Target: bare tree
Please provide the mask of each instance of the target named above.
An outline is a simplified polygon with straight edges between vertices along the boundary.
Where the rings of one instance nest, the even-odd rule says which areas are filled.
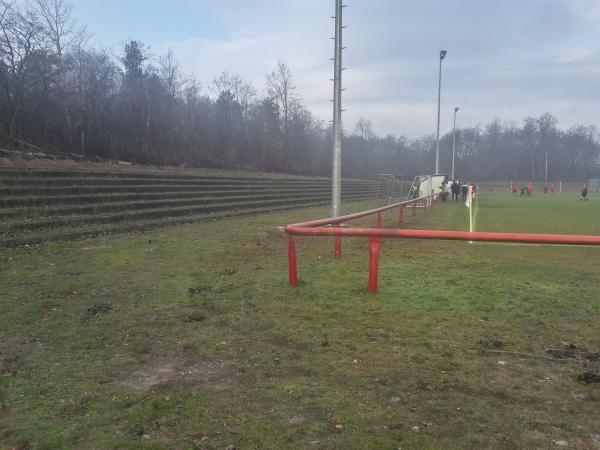
[[[218,77],[214,79],[212,90],[218,98],[223,92],[228,91],[233,95],[234,101],[238,102],[241,108],[243,118],[245,119],[247,115],[249,104],[256,98],[256,91],[251,84],[245,81],[238,75],[223,71]]]
[[[85,27],[79,27],[72,15],[72,5],[69,1],[63,0],[34,0],[40,18],[44,26],[45,32],[53,46],[59,60],[62,59],[63,54],[68,47],[78,47],[86,38],[87,33]]]
[[[285,143],[285,153],[286,169],[289,169],[290,159],[290,145],[289,138],[291,121],[293,112],[297,109],[300,104],[300,99],[296,92],[296,87],[293,76],[289,67],[285,61],[279,61],[277,67],[271,74],[267,76],[267,83],[268,95],[275,101],[278,106],[283,127]]]
[[[159,71],[161,79],[166,87],[168,96],[172,98],[178,97],[180,94],[182,89],[186,83],[186,81],[182,75],[180,65],[176,62],[172,50],[169,50],[165,56],[159,58]]]
[[[267,81],[268,95],[275,100],[280,109],[284,130],[287,136],[289,129],[290,122],[292,111],[299,105],[299,97],[296,92],[296,87],[293,76],[289,67],[285,61],[279,61],[277,67],[271,74],[267,76]]]
[[[356,124],[354,129],[354,133],[360,136],[363,140],[367,141],[375,137],[375,135],[372,122],[363,117],[360,117]]]
[[[28,88],[27,65],[37,53],[42,51],[44,47],[44,38],[42,26],[34,11],[27,9],[22,11],[13,3],[4,0],[0,0],[0,75],[2,79],[3,92],[8,109],[8,135],[15,140],[19,135],[19,120],[21,115],[25,110],[25,98]]]
[[[203,95],[198,82],[184,75],[172,52],[155,60],[140,41],[130,40],[124,44],[122,59],[88,46],[73,17],[70,0],[0,0],[0,140],[9,145],[33,145],[56,151],[77,151],[90,157],[113,158],[152,164],[191,164],[227,168],[247,168],[324,175],[330,172],[331,128],[318,120],[301,104],[290,68],[282,60],[266,78],[266,93],[259,98],[252,85],[239,76],[224,72],[215,78],[212,88],[213,96]],[[559,130],[555,117],[545,114],[538,118],[529,117],[520,125],[506,125],[497,120],[486,126],[459,129],[460,148],[457,154],[457,167],[462,177],[476,179],[539,179],[547,149],[551,176],[578,181],[600,175],[599,161],[600,147],[598,132],[594,127],[576,126],[566,131]],[[430,168],[435,135],[411,141],[390,135],[383,138],[376,135],[369,120],[361,117],[351,135],[345,136],[344,176],[371,177],[392,167],[402,167],[405,174],[426,173]],[[449,158],[452,140],[450,133],[442,138],[442,157]]]

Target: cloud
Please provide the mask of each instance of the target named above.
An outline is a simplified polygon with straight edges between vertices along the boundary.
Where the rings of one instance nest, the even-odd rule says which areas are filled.
[[[406,134],[415,137],[434,132],[437,113],[437,54],[442,47],[449,51],[444,67],[442,129],[450,130],[454,106],[461,106],[460,123],[466,126],[489,122],[496,117],[519,122],[526,116],[552,111],[566,127],[579,121],[588,124],[600,116],[597,82],[600,72],[600,4],[595,0],[506,0],[502,2],[422,0],[391,1],[352,0],[344,13],[348,28],[345,32],[345,65],[350,69],[344,73],[347,91],[344,98],[346,128],[351,129],[360,115],[369,118],[380,133]],[[226,27],[221,35],[209,38],[196,36],[181,40],[163,41],[153,47],[161,52],[171,47],[187,71],[197,74],[206,87],[223,69],[240,74],[262,91],[266,75],[281,58],[288,62],[296,78],[298,90],[307,105],[323,120],[330,120],[331,112],[332,40],[333,23],[330,17],[334,2],[318,0],[259,1],[230,0],[225,2],[206,1],[208,11]]]
[[[583,21],[591,23],[595,26],[597,26],[597,22],[600,21],[600,5],[597,0],[573,0],[571,4],[571,8],[574,14],[580,18]]]

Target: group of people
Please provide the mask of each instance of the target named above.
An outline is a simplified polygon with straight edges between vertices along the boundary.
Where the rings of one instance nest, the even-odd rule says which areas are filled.
[[[533,195],[534,191],[533,183],[530,182],[526,185],[523,183],[520,188],[520,196],[523,197],[527,196],[530,197]],[[588,183],[585,183],[582,188],[580,200],[584,201],[588,201],[589,187]],[[553,184],[548,185],[544,185],[544,193],[549,193],[554,194],[556,191],[556,186]],[[518,190],[516,183],[512,183],[511,191],[516,198]]]
[[[458,180],[454,180],[450,182],[446,181],[439,188],[441,197],[443,201],[448,201],[449,198],[453,202],[457,202],[460,195],[464,203],[467,199],[469,189],[469,185],[466,183],[461,184]]]
[[[523,184],[521,184],[520,191],[520,196],[522,197],[526,197],[524,196],[530,197],[533,195],[534,191],[534,187],[532,183],[528,183],[527,185]],[[512,183],[512,192],[515,197],[517,196],[518,188],[517,190],[517,185],[516,183]],[[555,186],[551,185],[550,189],[553,194],[555,191]],[[544,192],[547,193],[548,189],[547,185],[544,189]]]

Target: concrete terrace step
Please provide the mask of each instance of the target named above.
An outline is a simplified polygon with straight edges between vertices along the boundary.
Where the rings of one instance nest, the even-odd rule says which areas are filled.
[[[109,214],[79,215],[62,217],[58,219],[46,220],[16,221],[9,222],[5,221],[0,224],[0,233],[7,234],[39,230],[46,230],[64,227],[74,227],[95,224],[106,224],[122,222],[176,217],[199,214],[204,214],[251,209],[285,206],[299,204],[309,204],[314,202],[304,202],[295,199],[259,200],[231,203],[220,203],[212,205],[199,205],[191,207],[161,208],[139,211],[131,211]],[[351,200],[364,199],[373,197],[363,194],[345,195],[344,200]],[[330,201],[327,196],[314,199],[315,204]]]
[[[61,170],[49,169],[0,169],[0,178],[71,178],[109,178],[113,179],[126,178],[155,179],[171,178],[180,179],[190,179],[190,180],[203,179],[244,180],[271,180],[294,181],[328,181],[329,178],[286,175],[275,175],[265,174],[261,176],[254,175],[244,176],[220,175],[206,175],[172,172],[166,172],[158,173],[154,172],[110,171]]]
[[[175,185],[193,185],[197,186],[214,185],[281,185],[300,186],[309,184],[312,185],[329,185],[330,183],[325,180],[285,180],[263,179],[237,179],[215,178],[199,178],[195,179],[179,178],[161,178],[157,179],[149,178],[120,178],[100,177],[78,178],[42,178],[38,177],[24,178],[4,178],[0,177],[0,186],[7,187],[13,186],[32,185],[43,187],[76,186],[81,186],[101,184],[109,184],[115,186],[122,186],[146,184]]]
[[[330,200],[319,202],[299,203],[277,207],[261,208],[242,211],[233,211],[225,213],[194,215],[183,217],[141,221],[104,226],[91,226],[74,229],[15,236],[0,239],[0,248],[9,248],[27,245],[32,245],[47,242],[65,241],[86,238],[92,238],[104,235],[144,231],[172,226],[198,223],[259,215],[292,209],[316,207],[328,204]],[[372,200],[372,198],[360,198],[352,201],[361,201]]]
[[[131,193],[116,193],[96,194],[45,196],[16,196],[0,198],[0,209],[5,208],[24,208],[47,207],[61,205],[91,205],[101,203],[154,200],[195,198],[203,196],[207,197],[255,195],[262,195],[267,196],[277,194],[298,193],[298,194],[331,193],[331,187],[304,187],[302,188],[288,188],[265,190],[249,190],[245,189],[227,190],[206,190],[202,189],[186,191],[176,191],[167,190],[163,192]],[[358,187],[361,191],[377,193],[374,187]],[[343,185],[343,192],[354,190],[353,186]]]
[[[298,184],[329,184],[330,180],[326,178],[296,177],[276,177],[272,178],[264,177],[203,176],[198,175],[154,174],[95,172],[76,172],[26,171],[0,171],[0,185],[10,185],[27,183],[70,184],[88,184],[98,181],[105,182],[109,180],[114,184],[128,184],[141,182],[169,184],[167,183],[213,183],[230,184],[241,183],[245,184],[260,183],[272,183],[279,184],[283,183]],[[346,182],[372,183],[377,185],[377,181],[345,179]]]
[[[0,247],[20,245],[31,243],[137,230],[169,225],[272,212],[280,210],[324,205],[331,201],[330,179],[323,178],[272,176],[223,176],[163,173],[110,172],[66,170],[21,170],[1,169],[0,174]],[[375,199],[380,184],[374,181],[344,179],[342,194],[345,202]]]
[[[0,220],[13,220],[21,218],[51,216],[63,216],[81,214],[97,214],[105,212],[127,211],[156,208],[161,207],[207,205],[222,203],[232,203],[257,200],[295,199],[308,200],[331,195],[329,190],[315,190],[307,192],[298,192],[294,191],[280,192],[273,191],[257,193],[246,192],[241,195],[207,195],[203,196],[193,195],[189,197],[175,196],[164,199],[143,200],[134,196],[132,200],[118,201],[118,197],[113,197],[113,201],[106,201],[82,205],[73,204],[60,208],[51,208],[47,207],[0,209]],[[358,189],[343,189],[343,195],[366,195],[373,192]]]
[[[139,193],[187,191],[187,192],[194,191],[199,192],[206,191],[267,190],[279,187],[299,190],[303,188],[327,188],[328,185],[306,185],[302,186],[283,184],[273,184],[253,185],[249,184],[223,185],[172,185],[150,184],[123,186],[117,186],[106,184],[90,185],[83,186],[77,185],[72,185],[57,187],[50,187],[30,186],[24,187],[21,185],[13,187],[0,187],[0,196],[12,197],[25,196],[48,196],[98,194],[121,193]],[[377,187],[370,184],[352,183],[347,183],[346,187],[357,186],[366,188],[371,187],[375,189]]]

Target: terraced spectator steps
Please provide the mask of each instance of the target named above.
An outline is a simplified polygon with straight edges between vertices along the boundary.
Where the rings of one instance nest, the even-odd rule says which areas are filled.
[[[0,248],[54,240],[61,240],[143,229],[245,215],[264,213],[286,209],[323,205],[330,202],[331,194],[330,180],[321,178],[288,178],[220,177],[164,174],[34,170],[24,171],[2,170],[0,176]],[[344,180],[342,198],[347,201],[373,200],[377,194],[378,183],[374,181]]]

